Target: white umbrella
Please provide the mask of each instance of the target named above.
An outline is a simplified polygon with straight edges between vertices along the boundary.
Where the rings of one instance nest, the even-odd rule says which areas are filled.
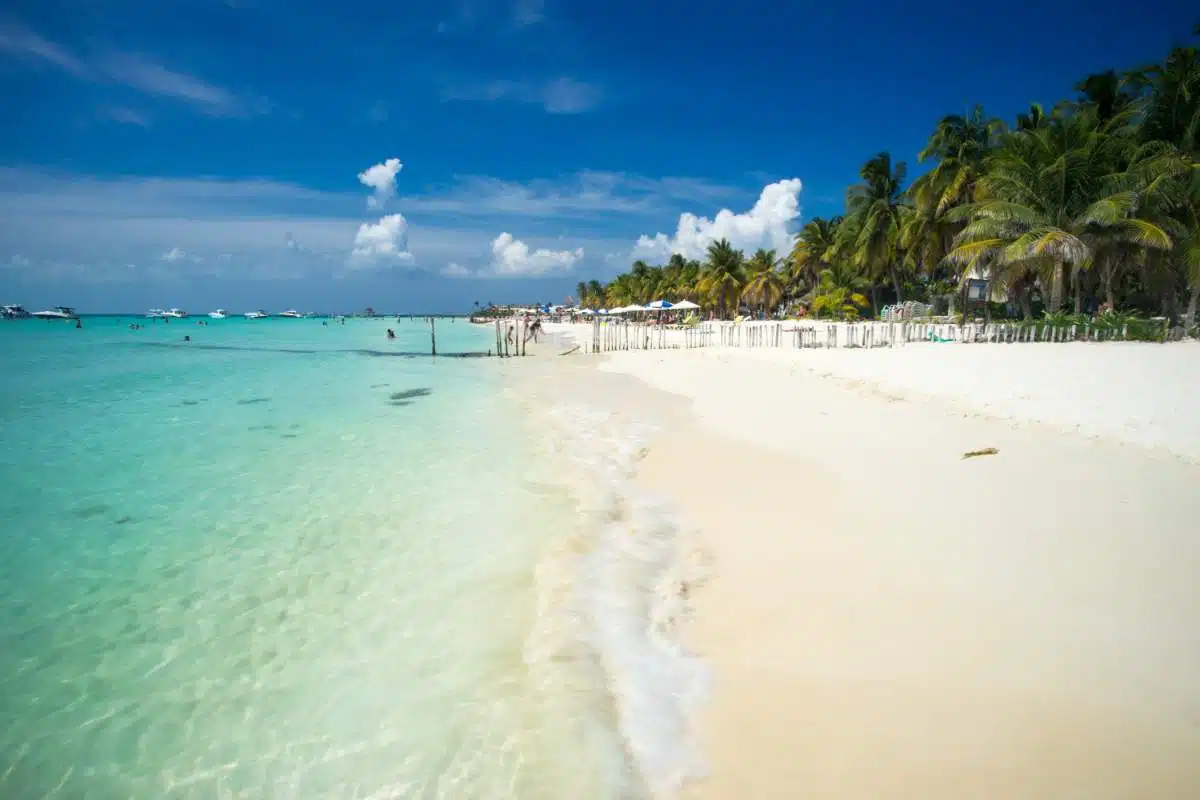
[[[673,304],[672,308],[677,309],[691,310],[700,308],[701,307],[697,304],[685,299],[677,303]]]
[[[658,310],[669,309],[673,307],[673,305],[670,301],[660,299],[649,303],[647,307],[649,309]]]
[[[582,315],[591,315],[595,313],[593,310],[584,308],[586,309],[579,310],[581,311],[577,312]]]

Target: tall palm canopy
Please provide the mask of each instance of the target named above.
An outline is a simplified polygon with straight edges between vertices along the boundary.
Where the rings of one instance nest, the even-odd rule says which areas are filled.
[[[1061,103],[1031,105],[1007,125],[977,106],[941,117],[917,157],[924,171],[908,186],[905,163],[884,150],[866,160],[846,194],[844,214],[805,220],[781,261],[768,249],[748,254],[726,238],[710,242],[701,262],[676,253],[662,266],[639,261],[604,285],[592,280],[575,288],[581,302],[590,305],[690,299],[708,315],[729,318],[745,307],[757,313],[817,314],[850,317],[912,298],[951,310],[972,276],[989,279],[991,296],[1006,302],[986,304],[985,314],[1033,317],[1039,310],[1054,314],[1069,304],[1075,313],[1120,309],[1194,325],[1200,300],[1200,48],[1190,45],[1174,47],[1157,63],[1122,70],[1108,69],[1081,76]]]

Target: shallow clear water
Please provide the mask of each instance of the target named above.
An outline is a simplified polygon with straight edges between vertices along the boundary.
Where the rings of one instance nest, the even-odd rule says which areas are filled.
[[[563,490],[528,480],[532,433],[500,384],[500,360],[393,358],[387,354],[427,349],[429,331],[422,322],[286,320],[173,321],[129,331],[131,320],[88,318],[83,326],[27,321],[0,323],[0,648],[0,797],[37,797],[57,789],[62,797],[603,797],[639,794],[640,781],[630,778],[605,677],[569,631],[571,614],[555,616],[555,597],[572,597],[571,577],[546,564],[575,523],[575,506]],[[460,323],[438,322],[439,351],[486,350],[494,334]]]

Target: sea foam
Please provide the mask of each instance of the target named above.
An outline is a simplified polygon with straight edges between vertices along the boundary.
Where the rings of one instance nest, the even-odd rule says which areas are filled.
[[[531,636],[527,654],[537,653],[550,628],[575,649],[574,668],[592,673],[580,679],[602,688],[601,702],[608,706],[609,723],[617,734],[609,760],[614,766],[609,786],[623,796],[673,797],[687,780],[705,775],[705,763],[693,736],[693,714],[708,694],[709,674],[706,664],[684,646],[682,635],[694,588],[704,580],[707,568],[693,537],[667,502],[639,488],[632,477],[656,429],[589,407],[558,405],[544,412],[549,433],[547,466],[554,482],[567,487],[577,503],[580,519],[572,537],[548,557],[539,573],[539,585],[553,584],[556,607],[539,609],[543,627]]]

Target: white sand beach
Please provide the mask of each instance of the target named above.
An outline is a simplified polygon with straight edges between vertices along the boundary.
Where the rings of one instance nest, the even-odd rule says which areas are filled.
[[[712,578],[694,595],[695,613],[686,638],[714,667],[713,692],[698,721],[711,776],[687,789],[700,798],[1179,798],[1200,796],[1200,491],[1200,424],[1192,410],[1200,393],[1200,344],[1031,344],[1027,345],[921,345],[874,351],[723,350],[657,351],[557,358],[538,392],[548,401],[586,402],[662,428],[638,467],[637,483],[670,499],[688,524],[695,526],[712,563]],[[996,454],[964,459],[964,453],[991,448]]]

